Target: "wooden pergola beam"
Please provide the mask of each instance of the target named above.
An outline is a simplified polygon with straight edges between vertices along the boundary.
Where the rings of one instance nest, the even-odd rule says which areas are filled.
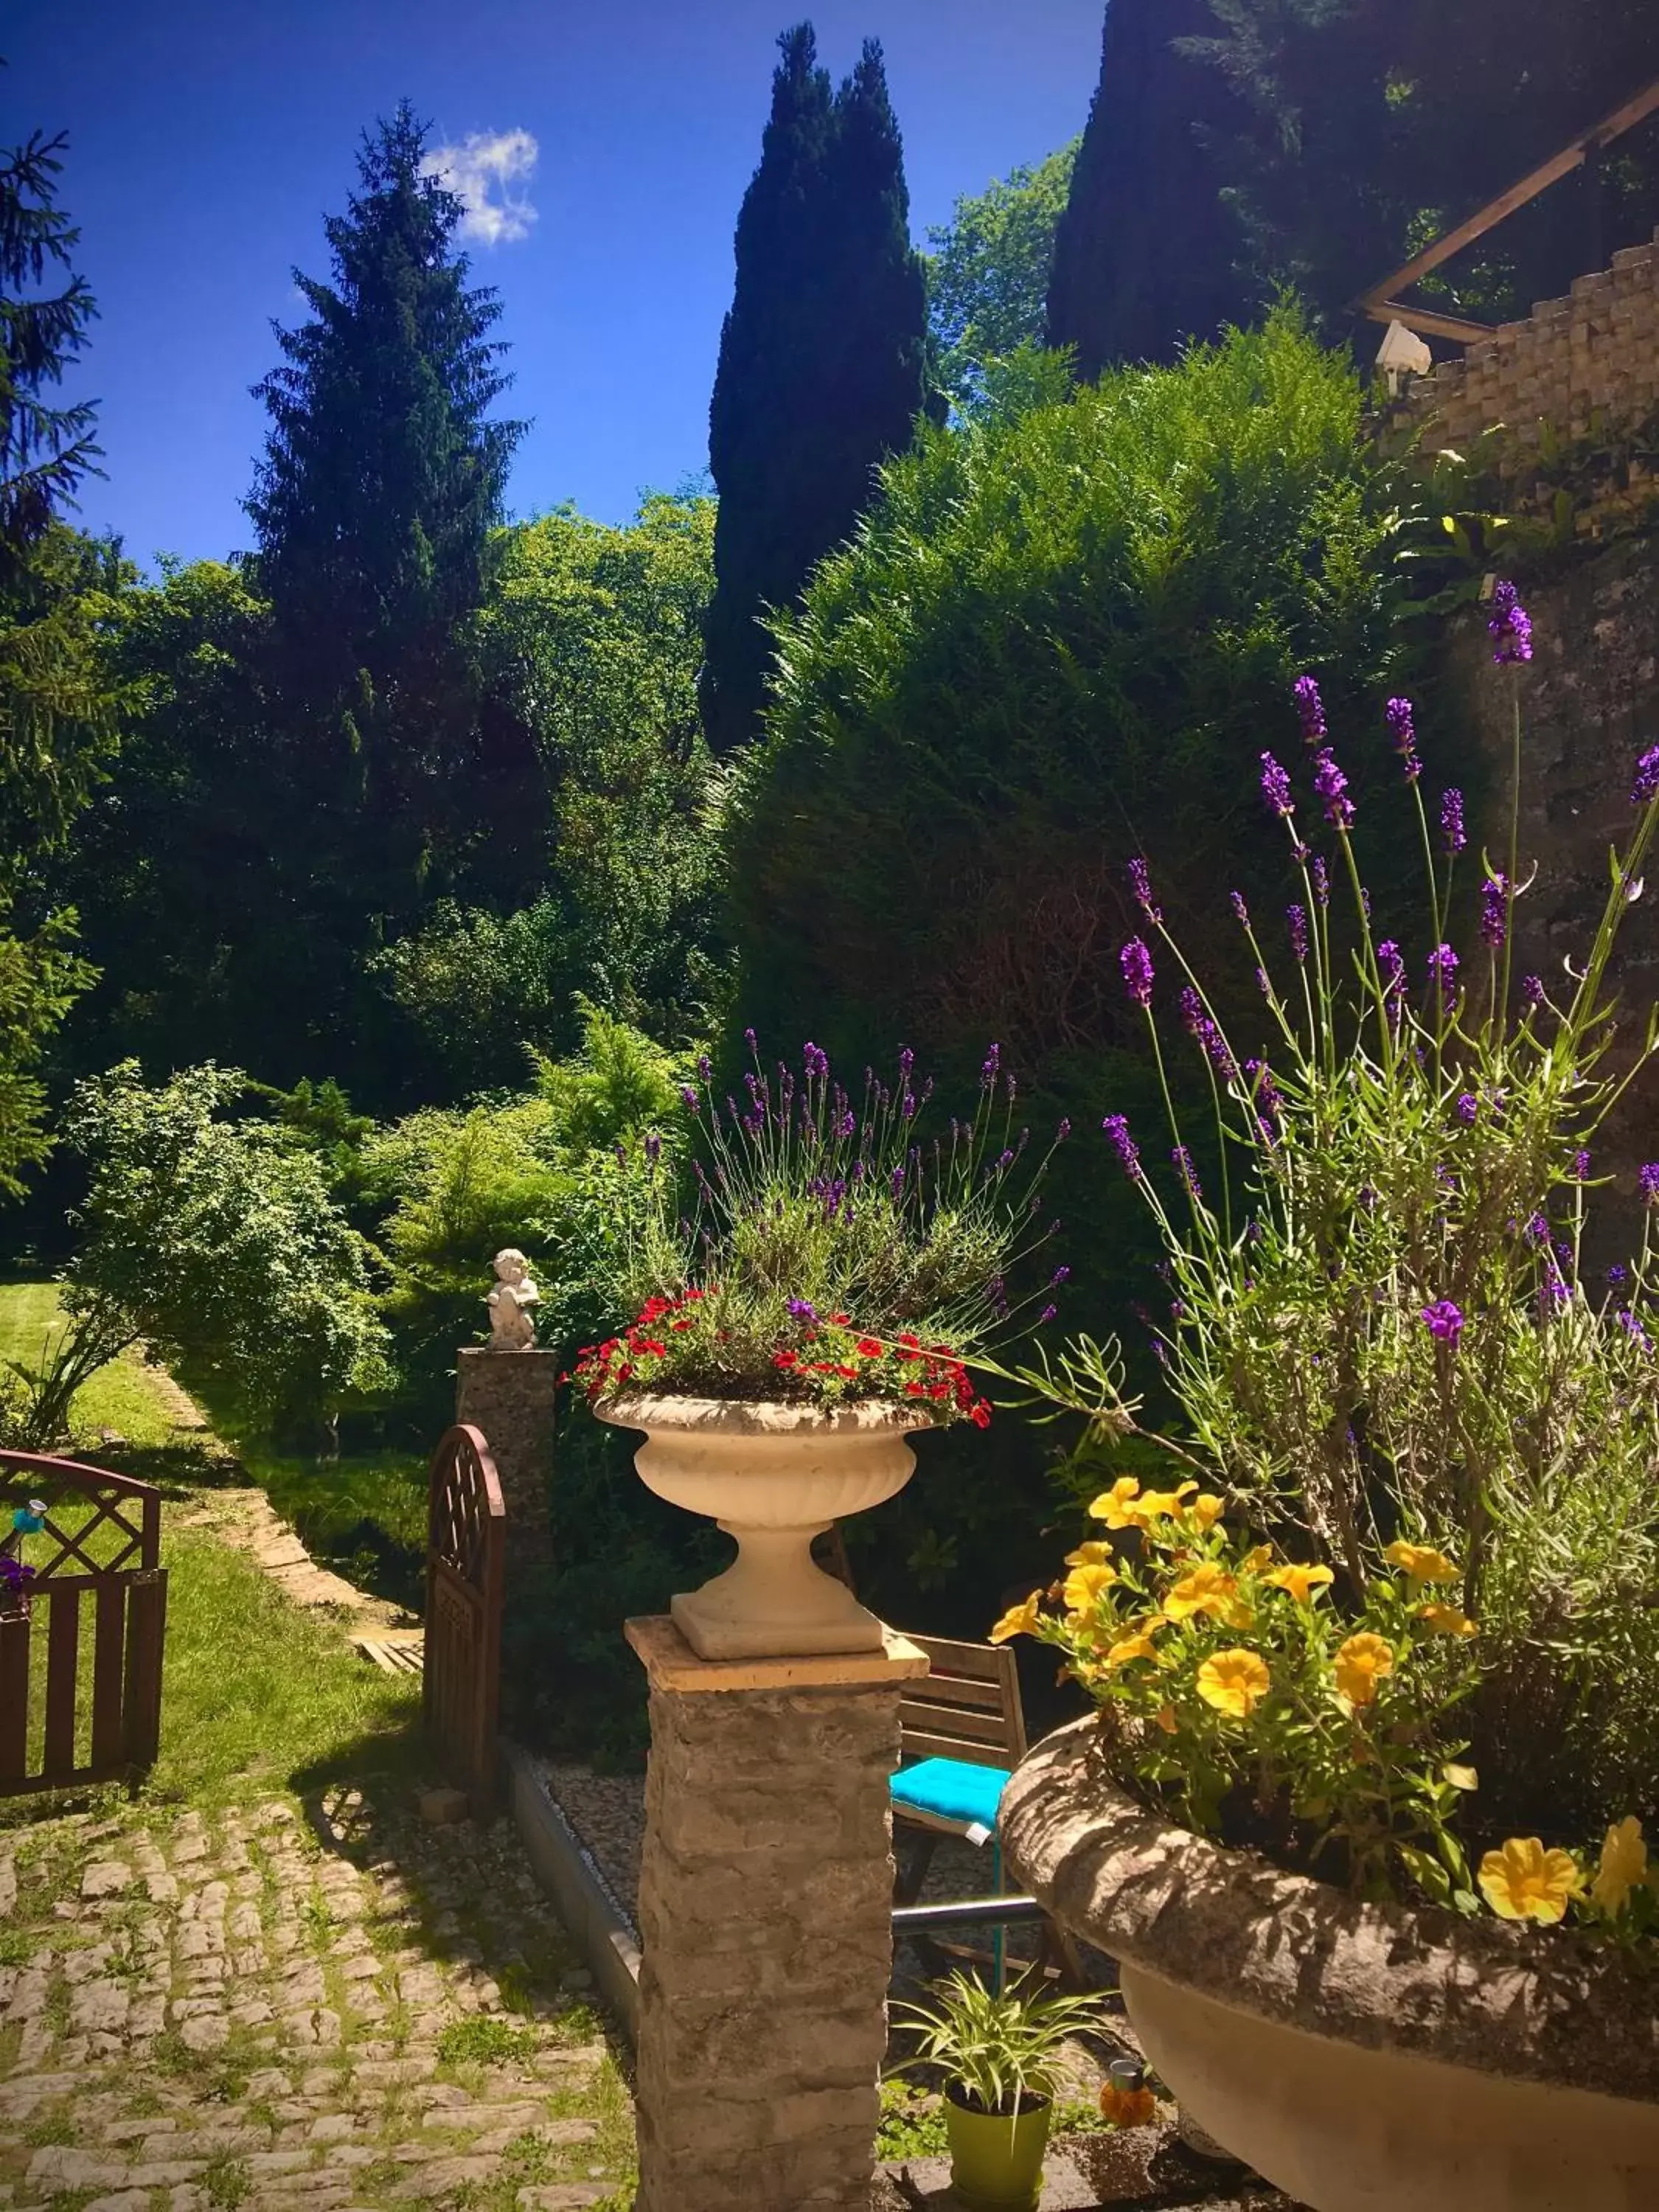
[[[1361,295],[1353,306],[1372,319],[1385,323],[1398,320],[1417,332],[1468,341],[1492,335],[1492,326],[1422,309],[1399,301],[1396,295],[1436,269],[1538,196],[1561,178],[1584,165],[1587,159],[1659,111],[1659,78],[1655,81],[1413,258]]]

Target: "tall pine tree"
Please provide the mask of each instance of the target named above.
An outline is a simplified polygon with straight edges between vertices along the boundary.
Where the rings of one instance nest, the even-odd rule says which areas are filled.
[[[871,496],[877,464],[907,446],[927,398],[927,314],[924,264],[911,245],[902,143],[888,94],[879,46],[867,41],[858,65],[836,93],[817,60],[814,31],[805,22],[783,35],[760,162],[737,222],[735,298],[724,325],[710,416],[710,465],[720,496],[715,538],[716,591],[707,623],[702,710],[711,747],[728,753],[754,735],[773,650],[764,611],[793,604],[816,562],[848,537]]]
[[[1058,228],[1048,303],[1048,343],[1073,349],[1079,375],[1091,380],[1110,362],[1173,360],[1184,339],[1210,337],[1224,320],[1239,318],[1253,304],[1235,270],[1238,226],[1223,197],[1224,179],[1207,149],[1213,135],[1232,121],[1231,97],[1222,77],[1189,58],[1181,42],[1217,27],[1206,0],[1107,0],[1100,80],[1074,167],[1069,200]]]
[[[362,143],[360,190],[325,228],[335,264],[331,283],[294,274],[313,316],[297,330],[276,331],[284,362],[255,388],[272,418],[264,460],[246,506],[258,530],[259,583],[270,599],[279,654],[275,677],[302,783],[338,811],[355,866],[380,878],[379,904],[393,916],[413,899],[416,882],[455,864],[476,812],[483,770],[479,711],[457,642],[457,628],[483,601],[491,527],[501,520],[507,465],[523,426],[488,412],[510,380],[499,366],[502,346],[489,337],[501,310],[492,289],[468,289],[468,260],[453,247],[462,203],[424,167],[425,131],[406,101]]]

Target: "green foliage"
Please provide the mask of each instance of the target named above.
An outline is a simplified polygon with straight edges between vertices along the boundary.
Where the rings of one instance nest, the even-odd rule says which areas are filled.
[[[1052,2099],[1066,2078],[1067,2041],[1084,2033],[1104,2027],[1105,2019],[1098,1998],[1046,1992],[1040,1986],[1028,1992],[1022,1983],[998,1994],[971,1977],[958,1972],[933,1987],[933,2004],[895,2008],[894,2025],[917,2033],[917,2051],[904,2069],[924,2066],[939,2069],[970,2110],[1006,2116],[1018,2113],[1030,2099]]]
[[[232,1379],[245,1401],[284,1427],[331,1416],[348,1392],[383,1380],[383,1333],[372,1311],[363,1244],[339,1212],[318,1158],[263,1121],[222,1118],[246,1087],[245,1077],[207,1064],[149,1090],[131,1061],[77,1086],[66,1118],[70,1140],[88,1163],[88,1191],[77,1217],[82,1237],[68,1304],[73,1313],[112,1308],[165,1357],[197,1359]]]
[[[1046,301],[1053,263],[1055,230],[1067,198],[1079,142],[1074,141],[1034,167],[1020,166],[977,195],[957,198],[948,226],[929,228],[928,289],[931,324],[939,350],[939,374],[957,408],[980,403],[988,364],[1042,342],[1045,330]]]
[[[942,2107],[937,2098],[927,2095],[906,2082],[890,2077],[880,2083],[880,2115],[875,2154],[879,2160],[941,2156],[948,2153],[948,2137]]]
[[[1188,56],[1182,41],[1216,27],[1209,0],[1112,0],[1105,13],[1101,76],[1073,170],[1069,198],[1057,226],[1047,308],[1048,344],[1073,350],[1080,375],[1091,380],[1110,363],[1173,361],[1187,340],[1212,338],[1224,323],[1248,319],[1260,302],[1234,274],[1239,228],[1224,195],[1227,173],[1214,159],[1209,140],[1232,116],[1233,104],[1221,77]]]
[[[712,749],[726,755],[753,737],[771,650],[764,612],[793,604],[815,562],[848,536],[870,496],[872,469],[886,455],[903,450],[927,398],[927,299],[922,260],[911,247],[901,142],[888,97],[879,46],[871,40],[838,93],[817,62],[813,29],[805,22],[783,35],[762,157],[738,217],[735,298],[724,325],[710,417],[710,467],[720,495],[714,548],[717,587],[708,620],[702,714]]]
[[[25,1187],[21,1170],[44,1159],[55,1140],[46,1120],[46,1092],[33,1070],[64,1019],[97,972],[76,954],[76,917],[71,910],[50,915],[30,936],[20,936],[5,926],[12,912],[9,902],[0,897],[0,1194],[20,1196]]]
[[[96,409],[89,401],[56,405],[46,396],[82,349],[97,308],[86,281],[70,268],[80,232],[53,203],[67,137],[35,133],[0,156],[0,592],[10,591],[18,565],[48,532],[87,474],[93,472],[100,450],[92,440]],[[44,281],[58,283],[58,290],[42,289]]]

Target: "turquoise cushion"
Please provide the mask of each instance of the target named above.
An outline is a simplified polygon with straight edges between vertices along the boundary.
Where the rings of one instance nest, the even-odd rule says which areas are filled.
[[[940,1758],[930,1758],[893,1774],[890,1785],[893,1800],[901,1808],[908,1805],[945,1819],[994,1830],[1000,1798],[1011,1771]]]

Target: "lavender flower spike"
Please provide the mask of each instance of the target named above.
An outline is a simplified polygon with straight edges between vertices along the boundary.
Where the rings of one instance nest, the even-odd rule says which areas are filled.
[[[1453,859],[1464,849],[1468,842],[1465,827],[1463,796],[1461,791],[1454,787],[1447,790],[1443,798],[1441,814],[1441,824],[1446,853]]]
[[[1241,893],[1234,890],[1230,895],[1231,907],[1237,919],[1242,926],[1249,928],[1249,918],[1247,905]]]
[[[1533,659],[1533,630],[1529,616],[1522,605],[1514,583],[1506,580],[1498,582],[1494,589],[1488,629],[1494,645],[1493,659],[1498,665],[1524,664]]]
[[[1535,975],[1529,975],[1522,979],[1521,990],[1523,1001],[1529,1009],[1537,1009],[1544,1004],[1546,994],[1542,979]]]
[[[1121,1115],[1110,1115],[1103,1119],[1102,1128],[1115,1149],[1125,1174],[1133,1181],[1141,1181],[1144,1176],[1138,1147],[1130,1133],[1127,1117]]]
[[[1329,747],[1326,747],[1318,753],[1314,781],[1316,791],[1324,805],[1327,819],[1339,830],[1345,831],[1353,823],[1355,810],[1347,795],[1347,780]]]
[[[1289,775],[1271,753],[1263,752],[1260,757],[1261,772],[1261,786],[1265,799],[1271,809],[1285,820],[1290,820],[1294,811]]]
[[[1328,734],[1326,719],[1318,684],[1311,675],[1304,674],[1296,680],[1293,690],[1304,741],[1310,749],[1325,744]]]
[[[1150,951],[1141,939],[1136,937],[1129,939],[1121,951],[1120,963],[1126,989],[1133,1000],[1144,1008],[1151,1007],[1154,970]]]
[[[1416,782],[1421,775],[1420,763],[1417,756],[1413,705],[1408,698],[1398,697],[1388,701],[1385,713],[1393,747],[1402,761],[1405,777],[1408,782]]]
[[[1287,908],[1287,919],[1292,951],[1299,963],[1305,964],[1310,954],[1310,941],[1307,914],[1300,904],[1293,904]]]
[[[1644,1164],[1638,1171],[1638,1194],[1646,1206],[1659,1205],[1659,1164]]]
[[[1457,1349],[1464,1325],[1464,1316],[1455,1303],[1449,1299],[1442,1299],[1422,1310],[1421,1318],[1433,1336],[1454,1352]]]
[[[1129,861],[1127,870],[1132,888],[1137,902],[1149,921],[1156,927],[1163,921],[1161,911],[1153,902],[1148,866],[1145,858],[1137,856]]]
[[[1185,1146],[1177,1146],[1172,1151],[1171,1158],[1191,1199],[1195,1202],[1201,1202],[1202,1194],[1194,1166],[1190,1153]]]
[[[1647,805],[1659,793],[1659,746],[1655,746],[1644,753],[1638,760],[1632,793],[1632,805],[1638,806]]]
[[[1502,949],[1506,940],[1508,922],[1508,880],[1501,872],[1496,872],[1486,878],[1482,886],[1482,902],[1480,932],[1483,943],[1495,951]]]
[[[1430,955],[1428,964],[1431,989],[1437,988],[1444,1004],[1449,1007],[1455,1004],[1458,992],[1458,975],[1460,964],[1457,956],[1450,945],[1443,944]]]

